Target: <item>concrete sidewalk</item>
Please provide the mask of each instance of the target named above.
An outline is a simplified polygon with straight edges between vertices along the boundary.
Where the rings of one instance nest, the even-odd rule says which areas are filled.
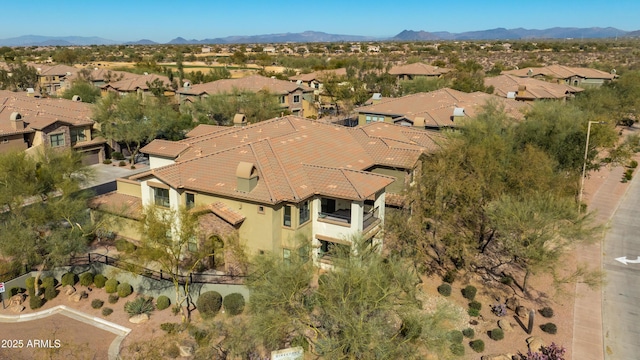
[[[585,284],[576,284],[576,297],[574,305],[574,322],[572,352],[572,360],[604,360],[604,346],[602,308],[602,289],[591,290]],[[598,172],[591,173],[591,177],[586,180],[591,189],[591,193],[585,193],[589,211],[596,211],[596,223],[608,226],[611,218],[617,209],[630,184],[621,182],[625,167],[619,166],[611,169],[603,169]],[[590,264],[592,269],[602,269],[602,244],[600,240],[595,244],[578,248],[576,252],[577,262]]]

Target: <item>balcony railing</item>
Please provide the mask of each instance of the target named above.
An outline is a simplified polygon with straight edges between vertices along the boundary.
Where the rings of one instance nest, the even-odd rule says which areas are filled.
[[[325,212],[320,212],[318,213],[319,219],[324,219],[326,220],[338,222],[346,224],[351,224],[351,215],[350,210],[338,210],[336,211],[331,213]]]

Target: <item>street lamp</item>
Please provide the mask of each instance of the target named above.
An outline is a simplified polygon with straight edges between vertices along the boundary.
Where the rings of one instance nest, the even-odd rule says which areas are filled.
[[[591,126],[593,124],[604,124],[607,122],[599,121],[589,121],[588,124],[587,136],[586,141],[582,173],[581,182],[578,201],[578,212],[581,213],[581,208],[583,195],[584,185],[586,174],[586,169],[588,150],[590,134]]]

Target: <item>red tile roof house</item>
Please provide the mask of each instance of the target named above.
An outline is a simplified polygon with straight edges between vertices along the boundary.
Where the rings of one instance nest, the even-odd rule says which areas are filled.
[[[101,138],[95,138],[93,128],[94,122],[91,118],[91,105],[77,101],[62,99],[32,97],[23,92],[0,91],[0,151],[23,150],[31,152],[43,146],[57,148],[72,148],[84,154],[83,163],[88,164],[96,164],[105,159],[105,140]]]
[[[253,75],[242,78],[234,79],[224,79],[206,83],[193,85],[189,84],[176,92],[180,103],[187,101],[196,101],[197,99],[216,94],[230,94],[235,90],[257,92],[265,90],[277,96],[280,105],[292,114],[305,117],[317,116],[317,110],[314,104],[314,98],[313,89],[307,86],[286,81],[257,75]]]
[[[614,69],[610,73],[603,71],[589,68],[571,67],[560,65],[550,65],[550,66],[534,68],[535,67],[504,71],[500,74],[512,75],[520,77],[530,77],[545,80],[549,78],[558,83],[562,83],[573,86],[586,88],[587,87],[598,87],[607,82],[614,80],[617,76]]]
[[[394,123],[400,125],[434,130],[457,127],[462,119],[474,117],[488,101],[493,101],[504,107],[505,112],[514,119],[524,119],[524,112],[530,108],[529,104],[511,99],[507,99],[481,92],[467,93],[447,88],[443,88],[432,92],[414,94],[398,98],[382,98],[373,104],[354,109],[358,114],[358,124],[363,125],[377,122]]]
[[[36,68],[38,76],[38,81],[41,92],[51,95],[59,95],[71,86],[71,78],[75,76],[80,69],[66,65],[55,65],[53,66],[41,64],[28,64]]]
[[[387,198],[399,198],[398,193],[411,182],[414,174],[420,166],[424,153],[436,150],[442,138],[436,134],[389,124],[373,124],[359,128],[348,128],[294,116],[285,116],[242,127],[198,126],[182,141],[155,140],[141,150],[150,156],[150,171],[118,181],[118,191],[95,198],[96,207],[104,209],[130,208],[153,205],[174,209],[184,206],[199,209],[201,222],[201,240],[237,231],[242,242],[251,254],[269,251],[287,258],[308,250],[300,249],[296,237],[299,233],[313,240],[308,253],[319,266],[330,266],[331,259],[328,253],[333,246],[350,246],[352,236],[359,234],[372,243],[381,243]],[[137,239],[138,235],[131,231],[135,225],[124,226],[119,235]],[[217,225],[203,229],[202,219]],[[137,221],[131,215],[129,221]],[[388,197],[390,191],[397,192]]]
[[[423,63],[414,63],[410,64],[394,66],[389,70],[389,74],[396,76],[400,80],[411,80],[422,77],[425,78],[440,78],[445,74],[451,71],[451,69],[443,68],[435,66],[428,65]]]
[[[162,82],[166,88],[164,95],[170,97],[174,96],[175,92],[171,90],[172,84],[168,77],[166,76],[154,74],[145,74],[143,75],[131,74],[125,75],[123,79],[118,81],[108,83],[102,86],[101,88],[103,95],[107,92],[115,92],[120,95],[137,94],[140,96],[152,96],[149,85],[158,80]]]
[[[511,75],[500,75],[495,77],[487,77],[484,82],[486,87],[492,86],[494,90],[493,94],[502,97],[523,101],[546,100],[557,100],[564,101],[568,98],[573,98],[575,94],[585,90],[581,88],[572,86],[562,83],[552,83],[528,77],[524,78]]]

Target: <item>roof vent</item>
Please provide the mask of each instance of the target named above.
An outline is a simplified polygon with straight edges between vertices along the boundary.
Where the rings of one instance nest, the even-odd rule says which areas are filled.
[[[424,128],[425,126],[425,118],[423,117],[418,116],[414,118],[413,126],[415,127],[419,127]]]
[[[144,72],[145,77],[146,75],[150,75],[149,74],[148,72]]]
[[[382,97],[381,93],[374,93],[372,97],[373,100],[378,100],[382,99]]]
[[[237,191],[245,192],[246,193],[250,192],[254,189],[257,184],[258,178],[258,174],[257,169],[253,163],[245,162],[240,162],[237,167],[236,171],[237,183]]]
[[[239,114],[235,114],[233,121],[234,126],[237,127],[243,127],[247,125],[247,123],[246,116],[243,114],[237,113]]]
[[[82,100],[80,96],[78,95],[73,95],[72,99],[70,100],[77,102],[81,102]]]
[[[191,85],[192,84],[188,81],[185,81],[183,85],[184,88],[189,89]]]
[[[302,80],[297,80],[296,83],[297,85],[301,85],[302,84]]]
[[[532,76],[533,74],[533,70],[531,69],[529,69],[527,73],[527,76]]]
[[[617,73],[616,69],[612,69],[611,72],[611,74],[615,74],[614,75]]]
[[[453,114],[454,117],[465,117],[464,108],[458,107],[454,107]]]
[[[71,75],[71,72],[66,72],[66,75],[69,76]]]
[[[10,122],[13,130],[17,131],[18,130],[23,130],[24,128],[24,123],[22,119],[22,115],[18,112],[12,112],[10,116]]]
[[[515,99],[516,97],[516,92],[507,92],[507,98],[510,99]]]

